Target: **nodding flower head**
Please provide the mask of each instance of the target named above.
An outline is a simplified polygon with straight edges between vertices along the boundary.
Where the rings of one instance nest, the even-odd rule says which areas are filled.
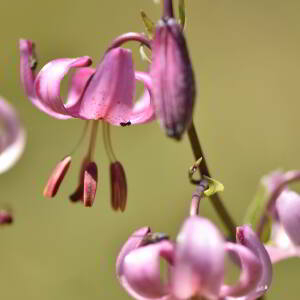
[[[98,176],[97,166],[93,159],[99,120],[103,122],[103,132],[105,148],[112,165],[118,161],[113,152],[110,139],[109,124],[124,127],[149,122],[154,119],[154,111],[150,99],[151,92],[147,90],[151,84],[147,74],[140,72],[135,72],[132,59],[132,55],[130,50],[117,47],[110,48],[104,55],[96,69],[89,67],[93,61],[87,56],[76,58],[65,58],[53,60],[44,66],[36,76],[35,72],[37,64],[34,42],[27,40],[20,40],[20,59],[21,79],[26,93],[31,102],[42,111],[55,118],[60,119],[79,118],[87,121],[92,120],[91,138],[87,155],[83,158],[78,187],[70,197],[73,202],[82,201],[87,206],[91,206],[94,201],[97,186]],[[71,159],[69,155],[57,164],[44,190],[44,196],[54,197],[71,163]],[[60,94],[60,84],[67,73],[73,68],[77,69],[71,79],[66,102],[62,100]],[[141,100],[134,103],[136,80],[141,80],[146,86],[145,92]],[[127,193],[122,192],[122,199],[120,206],[122,212],[125,208]],[[113,188],[112,193],[112,198],[118,198],[116,194],[117,188]],[[117,187],[115,176],[112,176],[113,186]],[[123,181],[123,187],[127,180]]]
[[[153,98],[156,111],[156,115],[167,135],[176,139],[180,139],[185,131],[191,123],[196,91],[195,90],[195,80],[185,38],[181,27],[173,16],[172,0],[166,0],[164,3],[164,16],[157,24],[155,34],[152,45],[152,61],[150,73],[153,83]]]
[[[264,247],[250,227],[246,226],[238,227],[237,232],[237,244],[226,242],[217,228],[209,220],[196,216],[188,218],[184,223],[177,238],[175,243],[171,241],[164,235],[153,242],[148,243],[149,237],[152,234],[150,228],[146,227],[140,229],[133,233],[121,250],[116,263],[117,276],[121,284],[132,297],[139,300],[162,299],[188,299],[202,296],[208,299],[234,299],[245,300],[256,299],[265,293],[271,284],[272,272],[272,267],[270,259]],[[224,258],[226,254],[230,254],[241,269],[240,277],[237,283],[233,285],[224,285]],[[160,269],[160,259],[164,259],[168,265],[167,283],[162,281]]]

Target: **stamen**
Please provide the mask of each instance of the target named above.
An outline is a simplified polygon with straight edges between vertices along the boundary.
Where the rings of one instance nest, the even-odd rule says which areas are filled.
[[[96,142],[97,132],[99,123],[100,122],[96,120],[92,122],[92,127],[90,141],[87,157],[87,160],[92,160],[94,153]]]
[[[109,159],[111,163],[117,161],[117,159],[114,153],[112,146],[110,134],[110,126],[108,123],[104,122],[103,123],[102,127],[103,129],[103,138],[104,142],[105,150]]]
[[[72,156],[78,148],[82,142],[86,135],[86,133],[88,129],[89,123],[91,122],[87,121],[86,121],[84,126],[83,129],[83,130],[80,137],[78,141],[75,145],[73,149],[70,153],[70,156]]]

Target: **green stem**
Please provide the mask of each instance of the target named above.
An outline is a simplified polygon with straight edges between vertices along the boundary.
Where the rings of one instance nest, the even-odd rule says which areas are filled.
[[[204,175],[211,178],[209,171],[204,154],[201,147],[197,134],[193,121],[188,131],[188,135],[195,159],[197,160],[201,157],[203,158],[199,167],[200,176],[202,177]],[[226,209],[218,193],[216,193],[210,197],[212,204],[215,209],[217,213],[228,230],[231,238],[233,241],[235,238],[236,225],[232,218]]]

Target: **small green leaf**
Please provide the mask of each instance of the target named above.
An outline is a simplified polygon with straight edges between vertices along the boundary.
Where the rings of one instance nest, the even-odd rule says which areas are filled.
[[[216,180],[206,176],[203,176],[208,182],[209,185],[207,190],[204,191],[204,195],[208,197],[209,197],[215,194],[215,193],[224,191],[224,185],[220,182]]]
[[[253,200],[250,204],[248,208],[244,219],[244,223],[249,224],[251,224],[253,228],[257,228],[257,226],[260,221],[260,219],[265,210],[266,204],[267,206],[268,196],[268,192],[266,186],[261,182],[258,188],[255,196]]]
[[[145,26],[147,35],[149,39],[152,39],[154,35],[155,24],[154,23],[146,14],[143,10],[141,10],[141,14],[142,20]]]
[[[150,57],[145,51],[144,45],[142,44],[141,44],[139,49],[141,58],[142,58],[142,60],[146,61],[150,64],[152,63],[152,59]]]
[[[185,5],[184,0],[179,0],[179,22],[182,27],[183,30],[185,26],[186,17],[185,12]]]
[[[267,216],[267,221],[264,225],[263,231],[261,237],[262,242],[264,243],[268,243],[269,239],[270,241],[272,226],[272,218],[269,216]]]

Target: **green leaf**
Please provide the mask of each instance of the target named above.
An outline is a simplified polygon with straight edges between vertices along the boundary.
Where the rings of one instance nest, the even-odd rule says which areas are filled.
[[[267,221],[264,225],[263,231],[261,236],[261,240],[263,243],[267,243],[270,240],[272,227],[272,218],[269,216],[267,216]]]
[[[185,26],[186,17],[185,12],[185,5],[184,0],[179,0],[179,22],[182,27],[183,30]]]
[[[257,226],[259,223],[262,216],[265,211],[269,196],[268,193],[266,186],[261,182],[258,188],[255,196],[248,208],[244,219],[244,223],[249,224],[251,224],[253,228],[257,228]],[[265,226],[267,231],[270,224],[266,224]],[[268,222],[269,223],[271,222],[271,218]]]
[[[145,52],[145,48],[143,44],[141,44],[139,49],[141,58],[143,59],[141,60],[147,61],[150,65],[152,62],[152,60],[150,56]]]
[[[154,23],[146,14],[143,10],[141,10],[141,14],[142,20],[145,26],[147,35],[149,39],[152,39],[154,35],[155,24]]]
[[[224,185],[220,182],[216,180],[206,176],[202,176],[208,181],[208,189],[205,190],[204,193],[205,196],[209,197],[215,194],[215,193],[224,191]]]

